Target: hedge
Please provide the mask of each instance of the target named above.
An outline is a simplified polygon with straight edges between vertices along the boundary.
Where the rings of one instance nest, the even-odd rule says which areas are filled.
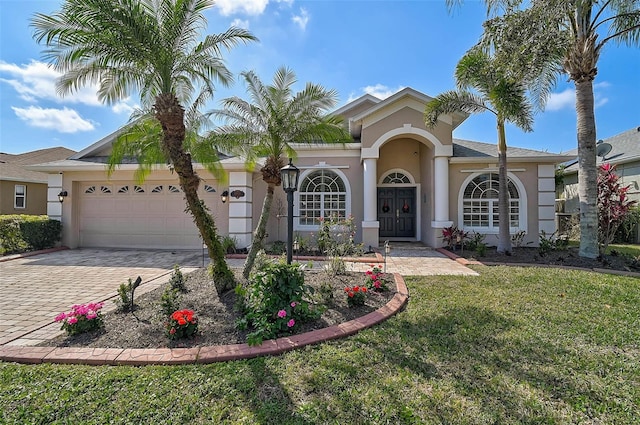
[[[38,216],[28,215],[2,215],[0,218],[0,255],[17,253],[54,247],[61,239],[62,225],[60,221],[51,219],[45,215]]]

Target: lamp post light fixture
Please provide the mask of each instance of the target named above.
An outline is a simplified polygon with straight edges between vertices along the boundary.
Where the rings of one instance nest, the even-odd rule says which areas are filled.
[[[58,199],[60,203],[63,203],[65,198],[68,196],[68,192],[64,190],[62,190],[58,195]]]
[[[292,159],[289,157],[289,164],[281,168],[280,172],[283,189],[287,194],[288,211],[287,218],[287,264],[291,264],[292,259],[293,229],[293,194],[297,189],[300,170],[292,164]]]
[[[391,246],[389,245],[389,241],[387,240],[384,245],[384,255],[385,253],[384,260],[384,273],[386,273],[387,260],[387,256],[390,254],[391,250]]]

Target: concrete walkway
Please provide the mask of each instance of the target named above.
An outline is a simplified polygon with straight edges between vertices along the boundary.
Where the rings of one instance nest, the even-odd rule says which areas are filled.
[[[0,341],[0,345],[15,346],[30,346],[38,344],[61,334],[60,325],[52,320],[61,311],[68,311],[72,305],[107,300],[103,312],[113,310],[116,306],[109,299],[117,295],[117,288],[129,278],[141,277],[143,284],[135,293],[139,295],[157,288],[168,281],[173,265],[179,264],[183,272],[187,273],[202,266],[202,251],[174,251],[95,249],[77,249],[60,251],[0,262]],[[386,264],[387,272],[403,275],[476,275],[474,271],[429,248],[413,244],[399,244],[393,247]],[[369,264],[380,264],[384,269],[384,263],[373,259],[365,263],[348,263],[348,269],[354,271],[364,271],[370,268]],[[231,268],[240,268],[245,260],[229,258],[228,263]],[[324,267],[326,263],[314,261],[314,268]]]

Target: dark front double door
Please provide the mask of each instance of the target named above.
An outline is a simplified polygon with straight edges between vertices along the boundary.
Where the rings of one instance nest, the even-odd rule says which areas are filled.
[[[416,237],[416,231],[415,227],[416,223],[416,187],[386,187],[384,188],[378,188],[377,218],[380,224],[379,234],[380,238],[387,238]]]

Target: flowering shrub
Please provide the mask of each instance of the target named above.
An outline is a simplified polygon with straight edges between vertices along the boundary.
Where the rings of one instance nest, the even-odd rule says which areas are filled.
[[[632,208],[637,202],[629,198],[627,193],[631,186],[623,186],[620,182],[620,178],[615,172],[615,167],[608,163],[600,165],[597,179],[598,193],[597,205],[598,211],[598,239],[600,255],[604,254],[608,246],[614,239],[617,229],[624,220],[626,216],[630,214]]]
[[[364,286],[356,286],[350,287],[345,287],[345,291],[347,295],[347,300],[349,307],[360,306],[364,305],[367,291],[367,288]]]
[[[275,338],[281,335],[293,332],[296,325],[319,317],[323,310],[318,307],[313,307],[305,300],[309,298],[311,288],[304,284],[304,273],[299,265],[288,265],[282,262],[265,265],[259,272],[252,276],[247,287],[237,287],[236,292],[240,298],[243,316],[236,325],[241,329],[252,328],[247,338],[249,344],[254,345],[260,344],[263,340]]]
[[[198,330],[198,320],[193,311],[186,309],[184,310],[179,310],[172,313],[166,326],[167,334],[170,339],[177,339],[190,337],[196,334]]]
[[[98,303],[93,303],[77,305],[73,305],[71,311],[61,313],[53,319],[57,322],[62,322],[61,330],[65,330],[70,335],[74,335],[95,330],[103,327],[103,319],[99,310],[103,307],[103,302]]]
[[[382,270],[379,265],[370,264],[371,270],[367,270],[365,273],[365,286],[369,289],[377,292],[381,292],[389,290],[387,280],[383,276]]]

